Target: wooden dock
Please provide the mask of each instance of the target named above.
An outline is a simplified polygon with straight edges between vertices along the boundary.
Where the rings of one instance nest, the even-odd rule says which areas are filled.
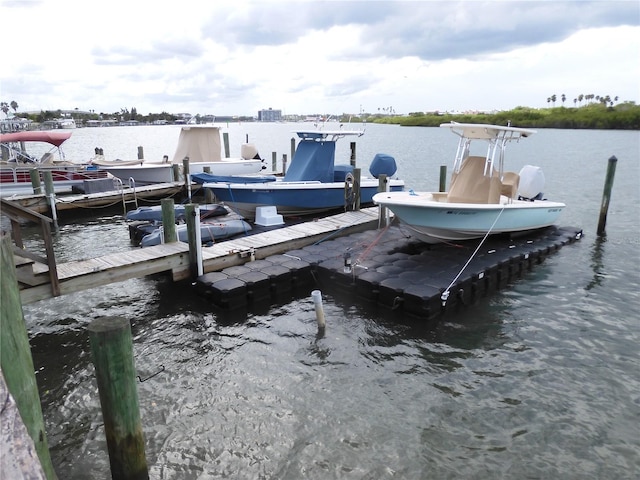
[[[70,194],[56,195],[56,208],[58,212],[68,210],[101,208],[118,205],[133,204],[136,200],[147,199],[166,198],[177,194],[184,190],[184,182],[174,182],[151,185],[138,186],[134,188],[124,187],[120,190],[82,194]],[[18,205],[38,213],[49,213],[51,209],[44,194],[18,195],[5,198]]]
[[[242,264],[309,245],[329,236],[336,237],[374,228],[378,225],[378,208],[369,208],[358,211],[346,212],[316,220],[224,241],[202,248],[203,269],[204,273]],[[168,244],[130,250],[94,258],[57,264],[58,293],[62,295],[157,273],[169,272],[176,281],[193,277],[188,244],[177,242]],[[55,296],[47,266],[22,257],[16,253],[17,275],[22,303],[26,304]]]

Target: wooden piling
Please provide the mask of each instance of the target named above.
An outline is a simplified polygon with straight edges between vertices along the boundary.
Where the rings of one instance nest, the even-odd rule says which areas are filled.
[[[189,165],[189,158],[188,156],[183,159],[183,172],[184,178],[185,188],[187,191],[187,195],[189,200],[191,200],[192,196],[191,187],[190,170]]]
[[[379,207],[379,226],[386,227],[388,223],[388,208],[381,205]],[[386,174],[381,174],[378,178],[378,192],[384,192],[388,191],[389,186],[389,182],[388,178]]]
[[[277,172],[277,152],[272,152],[272,172],[275,173]]]
[[[128,319],[120,317],[103,317],[93,321],[88,327],[93,364],[94,363],[107,442],[112,479],[145,480],[149,478],[144,446],[144,439],[140,417],[130,324]]]
[[[603,197],[600,212],[599,221],[597,229],[597,234],[602,235],[606,233],[605,230],[608,210],[617,162],[617,158],[613,156],[608,159],[608,165],[603,194]]]
[[[350,145],[350,152],[351,150],[350,159],[350,165],[355,167],[356,165],[356,142],[351,142]]]
[[[214,203],[214,195],[211,189],[207,188],[203,188],[204,190],[205,202],[206,204],[210,204]],[[203,168],[203,172],[211,174],[211,170],[210,166],[204,166]]]
[[[46,170],[42,172],[43,177],[45,186],[45,192],[47,199],[47,201],[50,205],[50,201],[51,195],[55,193],[55,191],[53,181],[52,172],[50,171],[46,171]]]
[[[354,183],[353,187],[355,199],[354,206],[354,211],[359,211],[361,206],[361,195],[360,191],[361,179],[361,168],[354,168],[353,173],[354,179]]]
[[[225,157],[228,158],[230,157],[229,136],[228,132],[224,132],[223,135],[224,149],[225,153]]]
[[[439,192],[445,192],[446,190],[447,169],[446,165],[445,165],[440,166],[439,188]]]
[[[44,473],[49,480],[57,478],[51,461],[35,373],[26,326],[23,315],[21,299],[15,272],[15,262],[12,251],[11,239],[9,235],[1,234],[1,262],[2,280],[0,284],[0,337],[0,364],[8,389],[15,401],[26,429],[33,442]]]
[[[52,171],[44,171],[43,175],[45,186],[45,193],[48,204],[50,208],[53,222],[53,226],[56,231],[58,229],[57,214],[55,198],[55,191],[53,182]]]
[[[282,174],[285,175],[286,175],[287,167],[287,154],[283,154],[282,165],[283,166],[282,170]]]
[[[143,160],[144,158],[144,151],[142,146],[138,146],[137,149],[137,157],[139,160]]]
[[[295,154],[296,146],[296,141],[295,137],[292,137],[290,141],[290,145],[291,157],[289,157],[293,160]]]
[[[172,164],[173,181],[178,182],[180,179],[180,174],[179,165],[177,164]]]
[[[175,206],[173,198],[166,198],[161,200],[162,218],[162,225],[164,236],[164,243],[169,243],[176,242],[177,238],[175,218]]]
[[[36,168],[32,168],[30,171],[30,177],[33,190],[34,194],[38,195],[42,193],[42,188],[39,170]]]
[[[189,258],[190,270],[193,278],[197,277],[199,269],[198,258],[198,249],[202,247],[198,243],[198,237],[197,232],[200,228],[198,219],[195,217],[199,214],[196,208],[198,206],[192,203],[185,205],[185,211],[187,230],[187,234],[189,246]]]

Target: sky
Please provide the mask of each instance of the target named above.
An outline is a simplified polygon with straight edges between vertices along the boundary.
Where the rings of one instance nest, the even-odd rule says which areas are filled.
[[[580,94],[591,94],[640,103],[640,0],[437,1],[317,0],[278,1],[258,0],[111,0],[100,2],[85,0],[0,0],[2,35],[0,79],[0,102],[17,102],[19,111],[74,110],[110,113],[135,109],[139,114],[178,113],[256,116],[259,110],[273,108],[287,114],[334,114],[489,111],[519,107],[546,108],[553,105],[546,100],[556,94],[556,106],[562,105],[561,96],[566,95],[565,106],[572,106]]]

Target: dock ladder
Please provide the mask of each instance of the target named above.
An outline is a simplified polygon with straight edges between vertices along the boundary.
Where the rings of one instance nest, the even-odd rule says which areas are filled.
[[[131,193],[132,191],[132,199],[128,200],[126,196],[122,180],[120,178],[116,178],[117,183],[118,182],[122,200],[124,216],[127,212],[127,204],[132,203],[135,205],[135,208],[138,208],[137,194],[136,190],[135,181],[134,177],[129,177],[128,182],[128,188]]]

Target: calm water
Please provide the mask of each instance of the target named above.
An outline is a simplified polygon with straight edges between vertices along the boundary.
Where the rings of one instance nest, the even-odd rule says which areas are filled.
[[[639,132],[543,130],[509,150],[513,171],[528,163],[542,166],[547,176],[547,196],[568,203],[560,224],[584,228],[584,239],[559,251],[522,280],[457,317],[429,323],[370,308],[358,301],[324,295],[327,335],[317,339],[313,303],[306,297],[234,323],[219,317],[205,300],[195,295],[188,284],[176,286],[161,278],[134,280],[26,306],[24,312],[30,333],[52,454],[60,479],[109,479],[107,450],[86,329],[91,320],[106,315],[121,315],[132,319],[136,367],[143,378],[165,368],[163,372],[138,386],[150,476],[159,479],[263,478],[268,479],[408,479],[447,478],[632,479],[640,472],[640,321],[640,244],[640,136]],[[357,143],[357,160],[364,170],[377,151],[393,155],[409,188],[437,189],[439,165],[449,165],[457,139],[446,130],[371,125]],[[174,154],[179,128],[165,127],[122,127],[76,130],[65,151],[70,159],[87,160],[100,145],[108,158],[134,158],[140,144],[150,160]],[[85,258],[130,247],[126,225],[119,213],[97,211],[64,220],[55,245],[59,260]],[[293,125],[229,125],[231,155],[237,155],[246,135],[270,161],[272,151],[289,154]],[[605,239],[595,235],[607,163],[611,154],[619,158]],[[344,140],[338,153],[348,162],[349,142]]]

